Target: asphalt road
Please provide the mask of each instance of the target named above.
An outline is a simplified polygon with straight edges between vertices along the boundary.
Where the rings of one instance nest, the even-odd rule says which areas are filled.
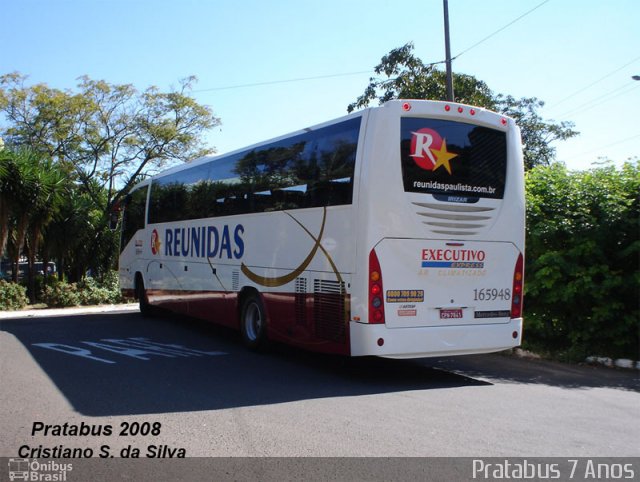
[[[116,457],[138,448],[143,458],[149,451],[197,456],[435,457],[440,456],[491,457],[583,457],[640,455],[640,385],[638,372],[595,367],[575,366],[496,355],[417,360],[351,359],[306,353],[278,345],[262,355],[249,352],[243,348],[238,334],[203,323],[170,316],[149,320],[131,312],[0,320],[0,457],[39,457],[46,448],[90,449],[96,457],[103,451]],[[91,435],[73,435],[85,425],[95,432]]]

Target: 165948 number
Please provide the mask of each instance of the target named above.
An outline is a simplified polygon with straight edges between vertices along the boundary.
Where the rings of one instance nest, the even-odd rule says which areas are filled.
[[[480,289],[474,289],[474,301],[494,301],[498,299],[503,300],[511,300],[511,289],[507,288],[500,289],[496,288],[482,288]]]

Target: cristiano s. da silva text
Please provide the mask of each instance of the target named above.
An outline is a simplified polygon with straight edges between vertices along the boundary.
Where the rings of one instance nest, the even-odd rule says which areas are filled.
[[[18,457],[35,459],[36,458],[89,458],[93,457],[106,458],[120,457],[125,458],[186,458],[186,449],[162,443],[154,443],[160,437],[163,428],[161,422],[155,421],[123,421],[118,424],[90,424],[83,422],[76,424],[66,422],[62,424],[46,424],[37,420],[31,427],[31,437],[64,438],[64,443],[44,444],[23,444],[18,449]],[[117,448],[112,448],[112,444],[104,442],[110,439],[124,439],[124,438],[137,440],[135,444],[128,444],[117,443]],[[70,438],[84,443],[67,443]],[[99,439],[98,444],[89,443]]]

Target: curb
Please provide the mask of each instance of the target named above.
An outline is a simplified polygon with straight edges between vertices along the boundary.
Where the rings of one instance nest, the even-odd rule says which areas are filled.
[[[589,356],[585,360],[586,363],[591,364],[600,365],[608,367],[614,367],[628,369],[633,369],[640,370],[640,361],[635,361],[628,359],[613,359],[606,357]]]
[[[135,312],[139,310],[138,303],[129,303],[129,304],[86,306],[65,308],[21,310],[17,311],[0,311],[0,320],[9,319],[40,318],[48,317],[65,316],[102,313],[119,312]]]
[[[598,365],[613,368],[619,368],[636,370],[640,370],[640,361],[636,361],[628,359],[613,359],[606,357],[589,356],[585,359],[584,363],[591,365]],[[517,346],[512,352],[516,357],[525,359],[536,360],[544,359],[540,355],[523,349]]]

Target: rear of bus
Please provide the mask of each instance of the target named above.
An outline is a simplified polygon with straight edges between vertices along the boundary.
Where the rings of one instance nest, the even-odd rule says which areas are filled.
[[[365,143],[361,157],[358,194],[357,265],[366,268],[357,273],[352,295],[351,354],[403,358],[495,352],[520,345],[522,333],[522,304],[525,209],[523,165],[520,132],[512,119],[486,110],[454,103],[426,101],[393,101],[370,111],[366,119]]]

